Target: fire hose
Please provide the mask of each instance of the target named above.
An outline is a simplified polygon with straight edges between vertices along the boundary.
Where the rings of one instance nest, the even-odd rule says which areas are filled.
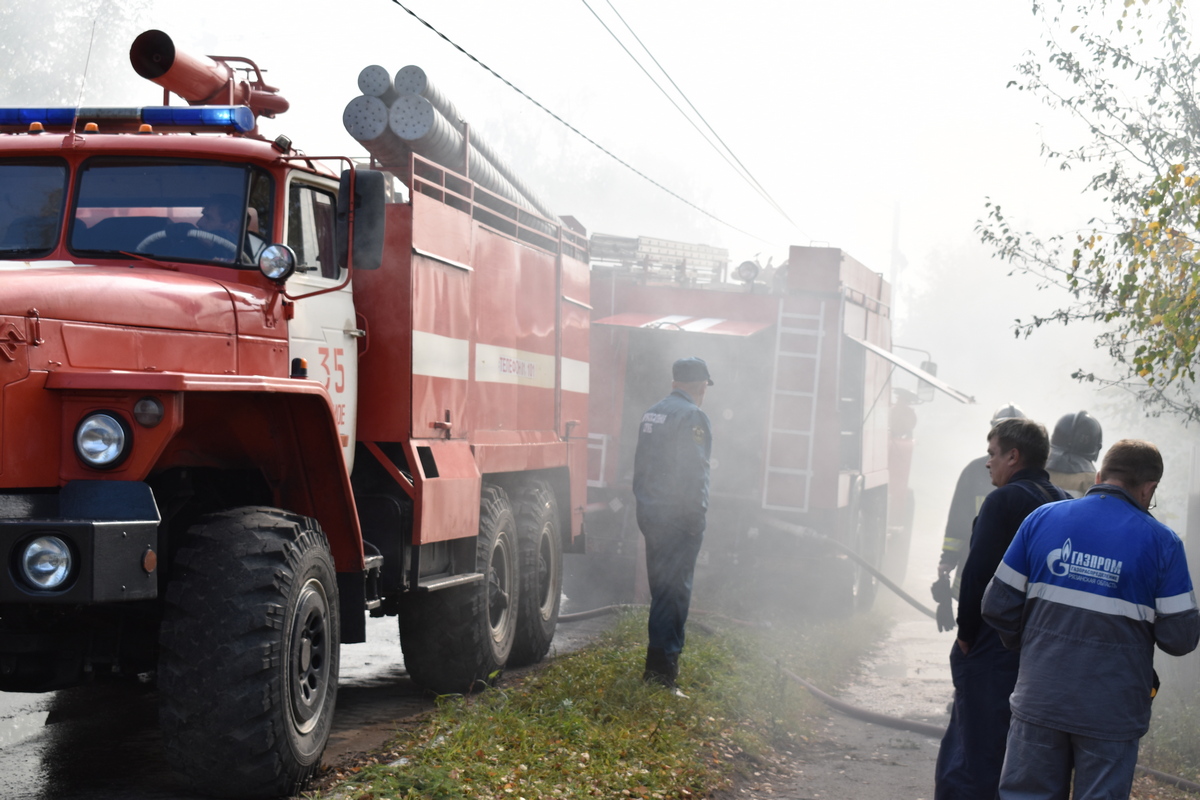
[[[803,686],[815,697],[827,706],[848,716],[881,726],[908,731],[939,739],[945,734],[945,728],[931,723],[887,715],[861,708],[837,699],[824,692],[807,680],[786,669],[781,669],[783,675]],[[1195,793],[1200,793],[1200,784],[1138,764],[1136,768],[1137,772],[1150,776],[1166,784]]]
[[[945,732],[944,727],[931,723],[888,715],[862,708],[838,699],[821,690],[813,683],[786,669],[780,669],[783,675],[802,686],[826,706],[847,716],[880,726],[911,732],[941,740]],[[776,520],[768,520],[769,524],[782,530],[819,541],[843,552],[917,609],[936,620],[936,614],[906,593],[852,549],[828,537],[811,530]],[[1138,764],[1136,770],[1161,782],[1194,793],[1200,793],[1200,784]],[[623,610],[646,607],[638,604],[617,604],[560,616],[559,622],[576,622]],[[744,626],[757,626],[759,624],[713,614],[709,614]]]
[[[806,527],[789,523],[776,519],[768,518],[765,523],[779,530],[790,533],[800,538],[812,540],[840,551],[870,573],[882,584],[890,589],[914,608],[932,618],[937,619],[937,613],[920,602],[902,589],[862,556],[846,545],[828,536]]]
[[[802,686],[826,706],[847,716],[880,726],[911,732],[941,740],[945,732],[944,727],[932,723],[888,715],[862,708],[838,699],[826,693],[811,682],[784,667],[780,673]],[[616,604],[580,612],[560,615],[559,622],[577,622],[620,611],[647,607],[639,604]],[[1138,764],[1136,770],[1161,782],[1194,793],[1200,793],[1200,784]],[[738,624],[757,627],[759,624],[714,614],[710,615]]]

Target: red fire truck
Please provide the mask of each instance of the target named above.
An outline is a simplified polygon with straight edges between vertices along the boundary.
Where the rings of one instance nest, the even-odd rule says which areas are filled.
[[[257,117],[283,113],[288,104],[249,59],[188,57],[162,32],[148,31],[130,49],[135,70],[164,87],[162,107],[0,109],[0,548],[0,690],[47,691],[103,676],[157,676],[167,755],[196,789],[226,796],[273,796],[293,792],[319,767],[335,706],[340,644],[364,641],[367,616],[398,615],[404,662],[414,681],[439,692],[468,691],[509,664],[534,662],[546,654],[558,617],[563,552],[579,541],[586,495],[589,272],[583,235],[410,151],[394,152],[378,171],[302,154],[284,136],[268,142],[257,133]],[[189,105],[168,105],[173,92]]]
[[[744,262],[731,277],[725,250],[646,237],[628,238],[596,234],[591,238],[593,322],[592,326],[588,552],[608,558],[618,575],[633,575],[641,562],[630,484],[638,418],[669,389],[670,363],[683,356],[705,357],[716,382],[705,399],[713,430],[709,522],[699,567],[730,586],[730,594],[757,605],[760,591],[848,609],[870,607],[878,586],[873,574],[841,551],[833,562],[816,558],[826,537],[859,555],[869,566],[901,580],[911,532],[911,498],[907,487],[917,393],[893,387],[893,371],[898,368],[921,380],[921,395],[937,388],[966,403],[972,399],[937,379],[931,362],[916,367],[892,353],[891,290],[884,278],[835,247],[792,247],[786,263],[760,276],[757,262]]]

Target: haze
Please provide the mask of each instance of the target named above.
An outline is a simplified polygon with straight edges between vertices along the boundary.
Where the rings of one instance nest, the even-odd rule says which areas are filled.
[[[1091,331],[1080,328],[1040,332],[1029,340],[1013,339],[1012,320],[1054,307],[1063,299],[990,258],[972,230],[989,195],[1027,226],[1051,234],[1078,226],[1096,211],[1079,193],[1085,176],[1061,173],[1038,155],[1043,135],[1064,144],[1078,132],[1028,96],[1005,87],[1024,53],[1043,39],[1027,3],[895,2],[876,0],[789,4],[756,0],[731,3],[613,2],[730,147],[797,224],[791,226],[724,163],[621,51],[583,3],[542,0],[413,0],[405,4],[505,78],[633,166],[729,224],[719,223],[677,201],[605,156],[461,54],[388,0],[349,0],[343,3],[210,1],[192,4],[154,0],[133,21],[98,18],[83,105],[140,105],[161,103],[162,92],[132,75],[127,48],[138,30],[160,28],[188,53],[245,56],[257,62],[291,102],[290,112],[261,126],[268,138],[284,132],[303,150],[314,155],[366,155],[342,128],[341,115],[363,66],[420,64],[479,131],[558,212],[573,214],[592,232],[656,236],[728,247],[734,265],[747,258],[783,260],[788,244],[819,243],[841,248],[892,278],[894,238],[906,267],[897,275],[895,342],[930,351],[943,378],[979,401],[963,407],[944,397],[920,409],[913,482],[918,506],[914,561],[931,573],[954,481],[965,461],[983,452],[990,413],[1011,401],[1050,428],[1061,414],[1087,408],[1102,421],[1106,445],[1127,435],[1156,439],[1168,457],[1159,514],[1182,532],[1193,437],[1173,422],[1149,422],[1118,392],[1103,398],[1068,377],[1075,367],[1104,369],[1108,357],[1091,349]],[[19,74],[56,47],[65,69],[35,90],[0,85],[0,105],[45,104],[50,93],[76,98],[90,42],[75,28],[70,41],[46,43],[24,36],[50,8],[33,0],[13,0],[0,16],[8,46],[0,49],[0,74]],[[605,2],[588,0],[616,31],[620,25]]]

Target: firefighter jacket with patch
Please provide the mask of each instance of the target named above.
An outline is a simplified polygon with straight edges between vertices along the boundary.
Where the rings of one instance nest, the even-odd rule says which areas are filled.
[[[712,441],[709,419],[685,391],[677,389],[646,412],[640,422],[634,464],[633,489],[636,499],[639,524],[680,526],[689,533],[698,534],[704,532],[709,490],[709,465]]]
[[[1135,504],[1132,497],[1117,486],[1097,485],[1084,498],[1044,506],[1030,514],[1014,539],[985,594],[983,614],[1009,648],[1020,650],[1019,676],[1011,700],[1012,715],[1029,723],[1099,739],[1126,741],[1141,737],[1148,729],[1154,680],[1153,661],[1155,643],[1168,654],[1182,655],[1194,650],[1200,637],[1200,618],[1180,537]]]
[[[949,510],[940,564],[947,569],[956,571],[953,587],[955,596],[960,592],[962,567],[967,557],[973,522],[978,514],[984,500],[994,489],[986,463],[989,458],[985,455],[970,462],[963,470],[958,479]]]
[[[959,638],[971,645],[982,626],[981,605],[983,594],[1022,522],[1033,510],[1046,503],[1066,499],[1067,495],[1049,482],[1049,477],[1044,470],[1021,469],[1014,473],[1003,487],[996,488],[984,501],[974,525],[968,557],[961,571],[962,578],[957,618]]]

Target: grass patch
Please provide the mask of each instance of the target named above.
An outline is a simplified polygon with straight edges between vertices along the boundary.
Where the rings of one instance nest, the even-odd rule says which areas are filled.
[[[593,798],[687,798],[703,796],[729,783],[736,770],[749,768],[769,753],[809,736],[807,716],[821,706],[803,689],[781,675],[782,666],[833,689],[851,676],[866,643],[876,641],[885,621],[868,615],[827,625],[797,623],[763,632],[705,620],[711,634],[690,623],[688,645],[681,661],[680,686],[691,696],[685,700],[641,683],[647,613],[624,612],[596,645],[553,661],[548,667],[473,697],[444,697],[422,726],[400,734],[383,753],[348,782],[316,797],[354,800],[484,798],[562,799]]]

